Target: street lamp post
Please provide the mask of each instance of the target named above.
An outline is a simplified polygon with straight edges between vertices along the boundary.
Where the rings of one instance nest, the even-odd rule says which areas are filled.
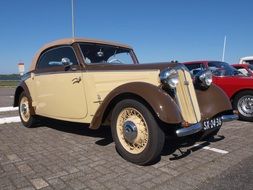
[[[222,62],[224,62],[225,57],[226,43],[226,35],[224,38],[223,51],[222,58]]]
[[[75,36],[75,23],[74,20],[75,22],[74,17],[74,0],[71,0],[72,14],[72,38],[76,37]]]

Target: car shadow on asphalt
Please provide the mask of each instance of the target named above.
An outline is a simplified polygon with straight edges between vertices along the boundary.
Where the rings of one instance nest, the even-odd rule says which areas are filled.
[[[56,120],[47,118],[40,118],[40,124],[35,127],[47,127],[56,130],[61,131],[66,133],[70,133],[83,136],[87,136],[97,138],[99,138],[100,139],[95,142],[97,145],[104,146],[111,144],[113,141],[111,134],[111,131],[109,126],[101,126],[99,129],[95,130],[90,129],[88,124],[78,123],[69,122],[65,121]]]
[[[99,139],[94,143],[100,146],[107,146],[113,142],[113,138],[112,138],[110,126],[102,126],[96,130],[89,129],[89,124],[76,123],[45,118],[43,119],[40,118],[40,124],[36,127],[47,127],[56,130],[61,131],[66,133],[77,134],[77,135],[93,137]],[[208,146],[212,143],[223,140],[226,137],[217,135],[216,136],[197,141],[192,139],[185,140],[180,140],[176,138],[167,137],[162,151],[161,156],[170,156],[169,160],[177,160],[182,159],[188,156],[194,152],[199,150],[206,146]],[[153,165],[160,161],[161,157],[159,157],[148,165]]]
[[[202,139],[197,141],[193,139],[181,140],[180,140],[173,138],[167,138],[162,152],[162,156],[164,156],[171,155],[170,160],[178,160],[184,158],[188,156],[194,152],[199,150],[215,142],[223,140],[225,137],[221,135],[215,135],[217,136]]]

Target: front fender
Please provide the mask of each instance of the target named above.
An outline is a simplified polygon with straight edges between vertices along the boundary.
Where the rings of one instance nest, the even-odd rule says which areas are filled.
[[[223,90],[214,84],[213,84],[206,90],[196,90],[196,93],[200,109],[201,115],[202,120],[210,119],[211,118],[219,113],[232,110],[232,106],[230,101],[228,97]]]
[[[131,83],[123,84],[112,91],[108,94],[99,107],[94,116],[90,125],[91,130],[92,129],[97,129],[102,124],[104,115],[108,106],[112,105],[112,103],[116,99],[118,99],[121,95],[126,94],[131,94],[139,97],[145,101],[151,107],[158,118],[162,121],[166,123],[172,123],[170,124],[181,123],[183,120],[178,106],[174,101],[168,94],[158,87],[149,83],[139,82],[133,82]]]

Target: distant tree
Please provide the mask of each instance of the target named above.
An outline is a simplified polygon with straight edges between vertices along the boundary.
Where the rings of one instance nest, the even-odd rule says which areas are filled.
[[[19,74],[8,74],[10,75],[4,74],[0,74],[0,80],[20,80],[21,78]]]

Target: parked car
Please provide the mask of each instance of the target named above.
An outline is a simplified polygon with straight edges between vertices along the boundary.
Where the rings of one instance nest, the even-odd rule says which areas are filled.
[[[253,65],[253,56],[246,56],[248,57],[244,57],[240,58],[239,63],[240,64],[248,64]]]
[[[213,75],[213,82],[225,91],[232,103],[234,109],[238,110],[240,119],[248,121],[253,121],[253,78],[244,76],[243,74],[227,63],[218,61],[195,61],[189,62],[184,63],[193,75],[198,75],[198,72],[205,70],[210,70]]]
[[[157,159],[163,148],[166,135],[173,135],[179,138],[193,136],[213,135],[218,132],[223,122],[232,120],[238,117],[233,111],[230,101],[222,90],[212,84],[211,73],[204,71],[196,82],[200,87],[195,89],[189,72],[183,64],[175,63],[145,64],[140,64],[133,50],[130,46],[116,43],[86,39],[64,39],[47,44],[35,55],[29,72],[24,75],[22,81],[16,90],[15,95],[14,106],[18,106],[20,117],[24,126],[33,127],[36,120],[36,116],[40,116],[67,121],[83,123],[87,123],[91,129],[97,129],[102,125],[110,124],[113,139],[119,153],[128,161],[141,165],[146,165]]]
[[[233,64],[232,66],[242,73],[246,76],[250,76],[253,77],[253,63],[252,65],[248,64]]]

